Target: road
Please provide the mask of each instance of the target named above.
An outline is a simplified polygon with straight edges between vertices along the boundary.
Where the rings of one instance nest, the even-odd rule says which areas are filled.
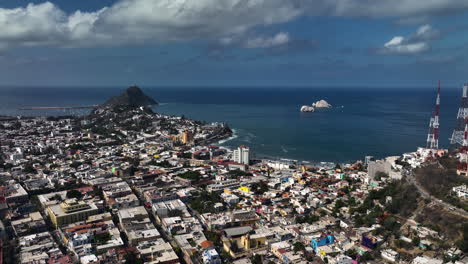
[[[415,186],[422,197],[426,199],[430,199],[431,203],[437,205],[441,206],[443,209],[451,213],[467,219],[468,219],[468,212],[462,209],[456,207],[433,196],[423,188],[417,180],[412,170],[408,170],[403,172],[403,175],[407,178],[409,182]]]

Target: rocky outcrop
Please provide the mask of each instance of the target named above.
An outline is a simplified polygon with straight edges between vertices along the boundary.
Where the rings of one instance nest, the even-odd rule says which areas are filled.
[[[313,107],[318,108],[330,108],[333,106],[326,101],[324,100],[320,100],[312,104]]]
[[[158,103],[152,98],[143,93],[143,91],[137,86],[131,86],[119,96],[115,96],[111,98],[104,104],[102,106],[106,107],[123,106],[137,107],[146,106],[157,105]]]
[[[300,110],[302,112],[314,112],[315,110],[316,109],[312,106],[309,106],[305,105],[301,107]]]

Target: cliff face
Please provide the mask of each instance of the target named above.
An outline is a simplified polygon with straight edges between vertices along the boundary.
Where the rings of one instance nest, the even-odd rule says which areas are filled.
[[[118,96],[111,97],[105,104],[101,105],[105,107],[122,106],[126,106],[137,107],[144,106],[157,105],[158,103],[152,98],[143,93],[143,92],[139,87],[135,86],[130,86],[125,92]]]
[[[313,107],[320,108],[329,108],[333,107],[326,101],[324,100],[320,100],[312,104]]]
[[[302,112],[314,112],[315,110],[315,108],[311,106],[309,106],[305,105],[301,107],[300,110]]]

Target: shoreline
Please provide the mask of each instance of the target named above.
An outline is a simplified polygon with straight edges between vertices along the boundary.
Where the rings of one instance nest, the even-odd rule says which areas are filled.
[[[306,165],[313,166],[321,164],[341,164],[354,163],[358,161],[362,161],[362,159],[339,161],[308,160],[288,157],[288,155],[280,156],[274,156],[269,154],[261,153],[256,153],[254,149],[253,159],[258,160],[267,160],[275,162],[292,163],[299,165]],[[215,144],[228,150],[233,152],[232,148],[236,148],[238,147],[226,146],[222,146],[225,144],[240,137],[239,130],[240,129],[232,128],[230,129],[231,133],[230,134],[225,131],[223,133],[217,134],[210,138],[198,143],[199,146],[206,146],[211,144]],[[11,120],[15,120],[19,118],[23,119],[34,118],[48,118],[52,117],[63,118],[67,118],[71,117],[75,118],[79,118],[90,114],[90,112],[87,113],[59,115],[55,113],[51,115],[21,115],[17,116],[9,115],[2,115],[0,116],[4,121]],[[171,117],[178,116],[176,115],[170,115],[153,112],[156,114]],[[283,153],[282,149],[278,149],[278,153],[280,152],[283,154],[289,154],[290,150],[288,153]],[[194,121],[200,121],[196,120],[190,119]]]
[[[288,155],[276,156],[271,155],[262,153],[257,154],[254,149],[253,160],[267,160],[275,162],[292,163],[299,165],[303,165],[314,166],[322,164],[352,164],[359,161],[362,161],[362,159],[351,160],[341,161],[334,161],[312,160],[300,159],[288,157]],[[238,147],[234,146],[228,146],[222,145],[233,140],[239,138],[239,129],[232,128],[232,134],[230,137],[219,140],[215,144],[221,147],[230,151],[234,151],[232,150]],[[282,145],[281,148],[285,148]],[[289,154],[289,150],[286,154]],[[284,154],[286,153],[281,153]],[[389,155],[392,156],[394,155]]]

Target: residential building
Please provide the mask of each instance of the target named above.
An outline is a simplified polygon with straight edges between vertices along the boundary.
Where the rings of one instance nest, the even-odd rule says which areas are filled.
[[[47,208],[48,214],[52,222],[56,227],[65,225],[80,221],[86,220],[89,216],[94,215],[99,213],[99,209],[97,207],[93,202],[79,201],[75,198],[71,199],[68,199],[61,203],[56,205],[53,205]]]
[[[233,161],[239,163],[249,165],[250,161],[250,149],[247,147],[243,145],[234,150],[233,153]]]

